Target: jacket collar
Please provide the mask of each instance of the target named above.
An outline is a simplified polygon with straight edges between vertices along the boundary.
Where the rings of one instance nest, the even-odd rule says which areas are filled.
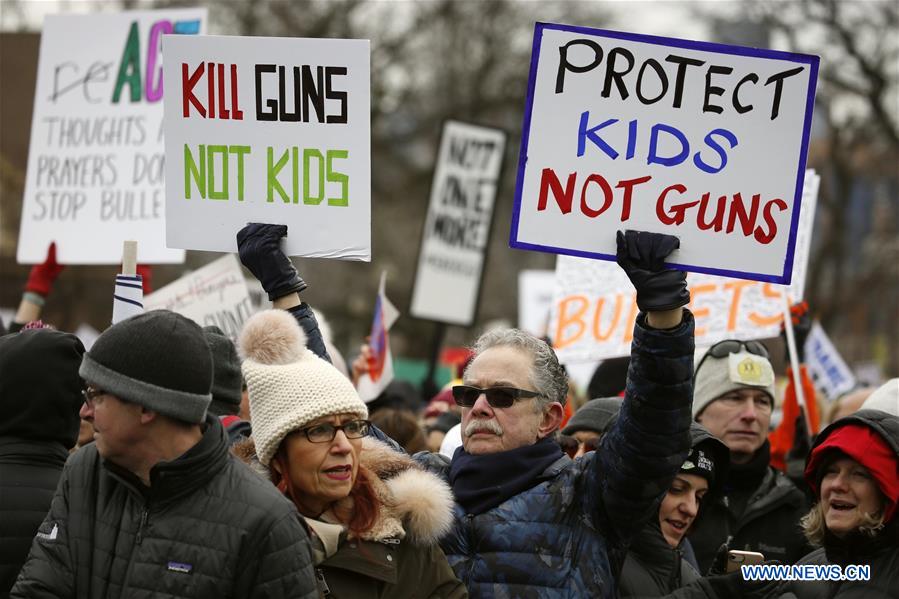
[[[134,473],[103,459],[103,465],[111,475],[127,485],[131,489],[153,503],[166,503],[174,501],[203,487],[228,463],[228,441],[218,418],[207,414],[205,429],[199,442],[175,460],[157,463],[150,471],[150,488],[146,487]]]

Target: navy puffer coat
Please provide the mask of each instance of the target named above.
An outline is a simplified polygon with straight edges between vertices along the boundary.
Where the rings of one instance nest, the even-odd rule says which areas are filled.
[[[616,582],[630,541],[657,510],[656,500],[664,493],[689,452],[690,438],[694,320],[686,310],[681,325],[666,332],[645,327],[645,315],[639,315],[634,335],[626,393],[618,421],[603,439],[601,449],[573,461],[565,455],[545,469],[534,486],[484,513],[472,516],[456,505],[456,522],[441,544],[457,576],[466,584],[471,597],[581,598],[586,597],[617,598]],[[429,453],[426,465],[447,475],[450,463]]]

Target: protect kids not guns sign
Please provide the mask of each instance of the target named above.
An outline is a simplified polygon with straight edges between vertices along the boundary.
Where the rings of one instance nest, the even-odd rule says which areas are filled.
[[[183,263],[185,252],[166,248],[164,194],[162,36],[169,33],[187,37],[205,32],[206,9],[174,9],[87,15],[51,15],[43,23],[17,259],[21,263],[42,263],[52,240],[57,242],[57,259],[64,264],[99,264],[120,262],[123,240],[138,240],[139,261],[149,263]]]
[[[511,247],[614,260],[616,230],[635,229],[676,235],[682,242],[669,263],[685,270],[777,283],[790,283],[819,57],[806,55],[542,23],[536,24],[510,242]]]
[[[236,232],[250,221],[288,225],[285,249],[289,255],[370,261],[370,53],[368,40],[348,40],[201,36],[191,39],[168,36],[163,41],[166,59],[164,74],[166,88],[165,117],[167,226],[166,237],[169,247],[236,252]]]

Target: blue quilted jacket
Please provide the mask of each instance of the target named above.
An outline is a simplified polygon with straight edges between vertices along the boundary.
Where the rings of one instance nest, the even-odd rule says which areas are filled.
[[[616,583],[629,543],[656,509],[656,500],[664,493],[689,452],[690,444],[694,320],[686,310],[684,320],[678,328],[666,332],[645,328],[643,313],[637,318],[625,399],[617,422],[603,438],[601,449],[574,461],[564,455],[541,474],[534,486],[485,513],[471,516],[456,504],[456,522],[441,544],[454,571],[474,598],[554,598],[617,597]],[[420,454],[416,457],[431,469],[448,476],[449,461],[434,454]]]

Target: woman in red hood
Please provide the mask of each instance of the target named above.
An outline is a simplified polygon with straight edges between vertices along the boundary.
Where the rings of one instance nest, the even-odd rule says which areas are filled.
[[[899,597],[899,518],[896,511],[899,506],[899,418],[878,410],[862,410],[829,425],[818,437],[806,463],[805,477],[818,502],[803,519],[802,524],[807,538],[818,548],[801,560],[799,564],[838,565],[847,578],[854,574],[846,566],[862,565],[869,567],[870,580],[843,580],[793,581],[781,584],[772,596],[799,599],[828,598],[849,599],[854,597],[877,598]]]

